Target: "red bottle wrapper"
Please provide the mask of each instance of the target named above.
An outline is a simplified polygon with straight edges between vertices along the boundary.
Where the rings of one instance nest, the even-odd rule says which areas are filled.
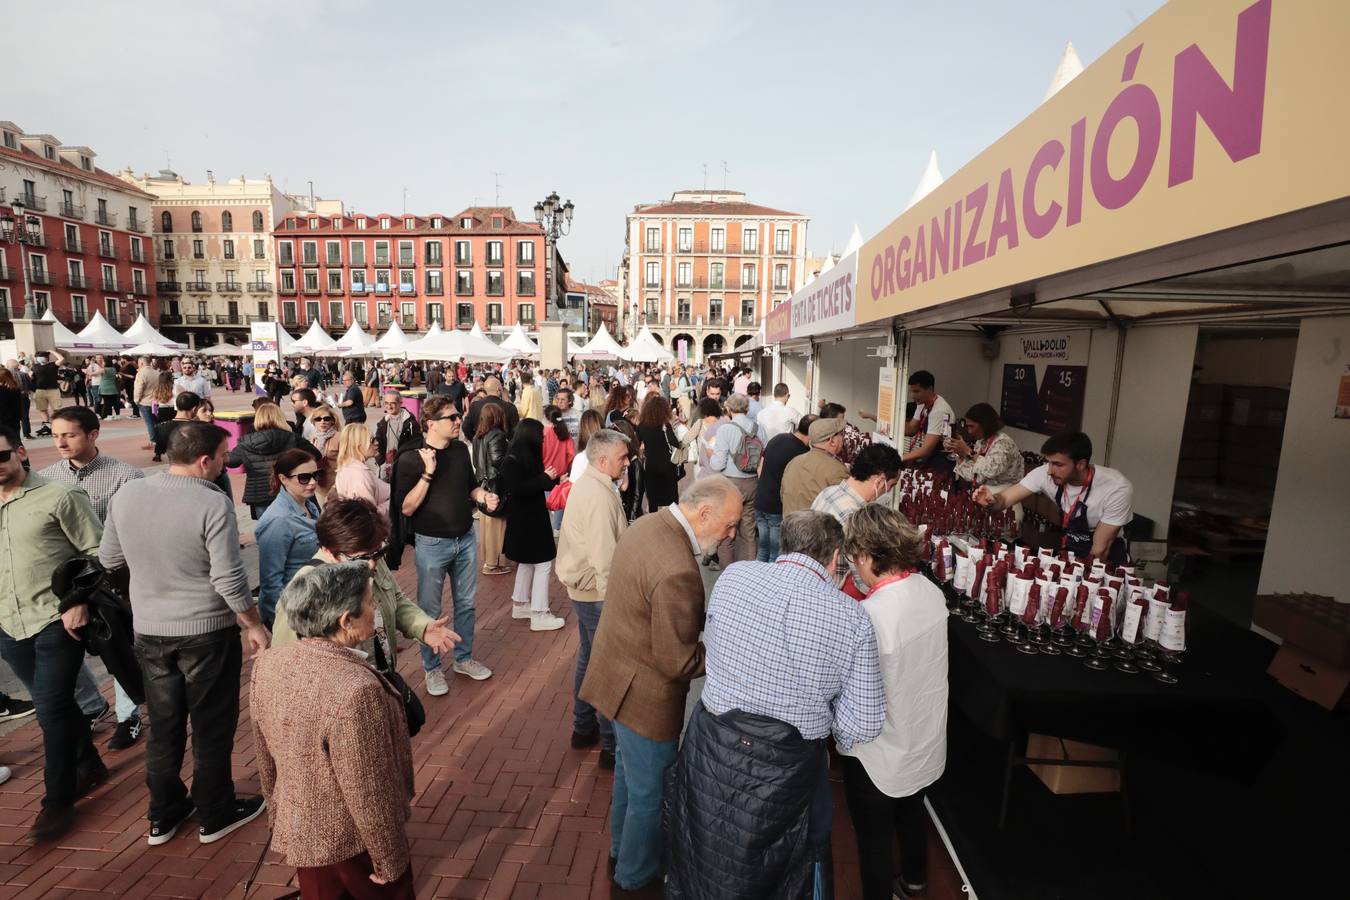
[[[1113,594],[1107,591],[1103,591],[1099,594],[1101,602],[1101,609],[1095,625],[1095,639],[1099,641],[1106,641],[1111,637],[1113,628],[1112,607],[1114,600]]]
[[[1029,626],[1035,626],[1041,605],[1041,584],[1033,582],[1030,589],[1025,610],[1023,611],[1022,618],[1023,623]]]
[[[1057,629],[1063,627],[1063,617],[1069,594],[1069,588],[1065,586],[1059,586],[1055,592],[1054,600],[1050,608],[1050,613],[1047,620],[1052,629]]]
[[[982,556],[975,564],[974,574],[969,593],[972,598],[978,601],[982,599],[985,582],[985,575],[988,565],[986,558]]]
[[[1003,589],[1002,579],[998,576],[996,569],[987,572],[984,599],[985,610],[992,616],[1000,613]]]
[[[934,574],[937,580],[944,582],[948,579],[946,560],[949,545],[947,539],[943,538],[939,543],[933,562]]]
[[[1091,586],[1086,582],[1079,585],[1076,598],[1074,628],[1077,632],[1084,633],[1090,631],[1092,601]]]

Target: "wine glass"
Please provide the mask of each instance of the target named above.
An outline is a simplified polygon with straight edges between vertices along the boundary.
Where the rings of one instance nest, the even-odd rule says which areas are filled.
[[[1088,668],[1100,671],[1109,668],[1109,664],[1107,660],[1108,655],[1105,649],[1105,641],[1096,637],[1094,632],[1092,639],[1094,649],[1088,653],[1085,664]]]
[[[1153,677],[1160,682],[1167,684],[1175,684],[1179,681],[1178,677],[1172,674],[1169,670],[1172,663],[1176,662],[1180,654],[1178,652],[1169,650],[1165,648],[1160,648],[1160,652],[1162,663],[1158,671],[1153,671]]]

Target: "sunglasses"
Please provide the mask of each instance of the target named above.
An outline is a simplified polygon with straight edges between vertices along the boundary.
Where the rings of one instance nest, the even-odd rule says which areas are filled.
[[[316,416],[311,419],[316,423],[321,422],[333,422],[335,421],[334,417],[330,416]]]
[[[341,554],[347,561],[361,561],[368,562],[382,558],[385,554],[388,547],[388,542],[380,546],[377,550],[367,554]]]
[[[456,421],[462,418],[461,414],[455,413],[450,415],[434,418],[430,421]]]
[[[319,478],[319,472],[301,472],[285,477],[291,477],[298,481],[301,485],[307,485]]]
[[[0,464],[9,462],[16,450],[17,449],[9,449],[5,450],[0,450]]]

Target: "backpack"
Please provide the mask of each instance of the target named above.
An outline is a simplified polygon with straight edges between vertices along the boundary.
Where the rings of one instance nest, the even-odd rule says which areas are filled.
[[[743,432],[743,437],[740,449],[735,458],[734,463],[742,473],[751,474],[757,474],[759,465],[764,449],[764,444],[754,429],[748,432],[744,431],[739,424],[732,422],[737,428]]]

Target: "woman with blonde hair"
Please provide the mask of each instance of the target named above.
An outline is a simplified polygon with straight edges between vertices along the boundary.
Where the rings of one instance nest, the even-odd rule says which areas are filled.
[[[390,486],[379,479],[369,462],[378,455],[376,440],[365,423],[353,423],[343,426],[336,441],[338,447],[335,477],[331,497],[365,499],[383,512],[387,509],[390,493]]]
[[[253,431],[243,436],[227,456],[226,463],[227,467],[244,467],[246,478],[243,501],[249,507],[254,520],[258,521],[277,497],[280,488],[273,478],[275,461],[287,450],[301,449],[317,461],[320,457],[319,450],[309,442],[294,433],[277,406],[269,402],[261,402],[254,411]]]

